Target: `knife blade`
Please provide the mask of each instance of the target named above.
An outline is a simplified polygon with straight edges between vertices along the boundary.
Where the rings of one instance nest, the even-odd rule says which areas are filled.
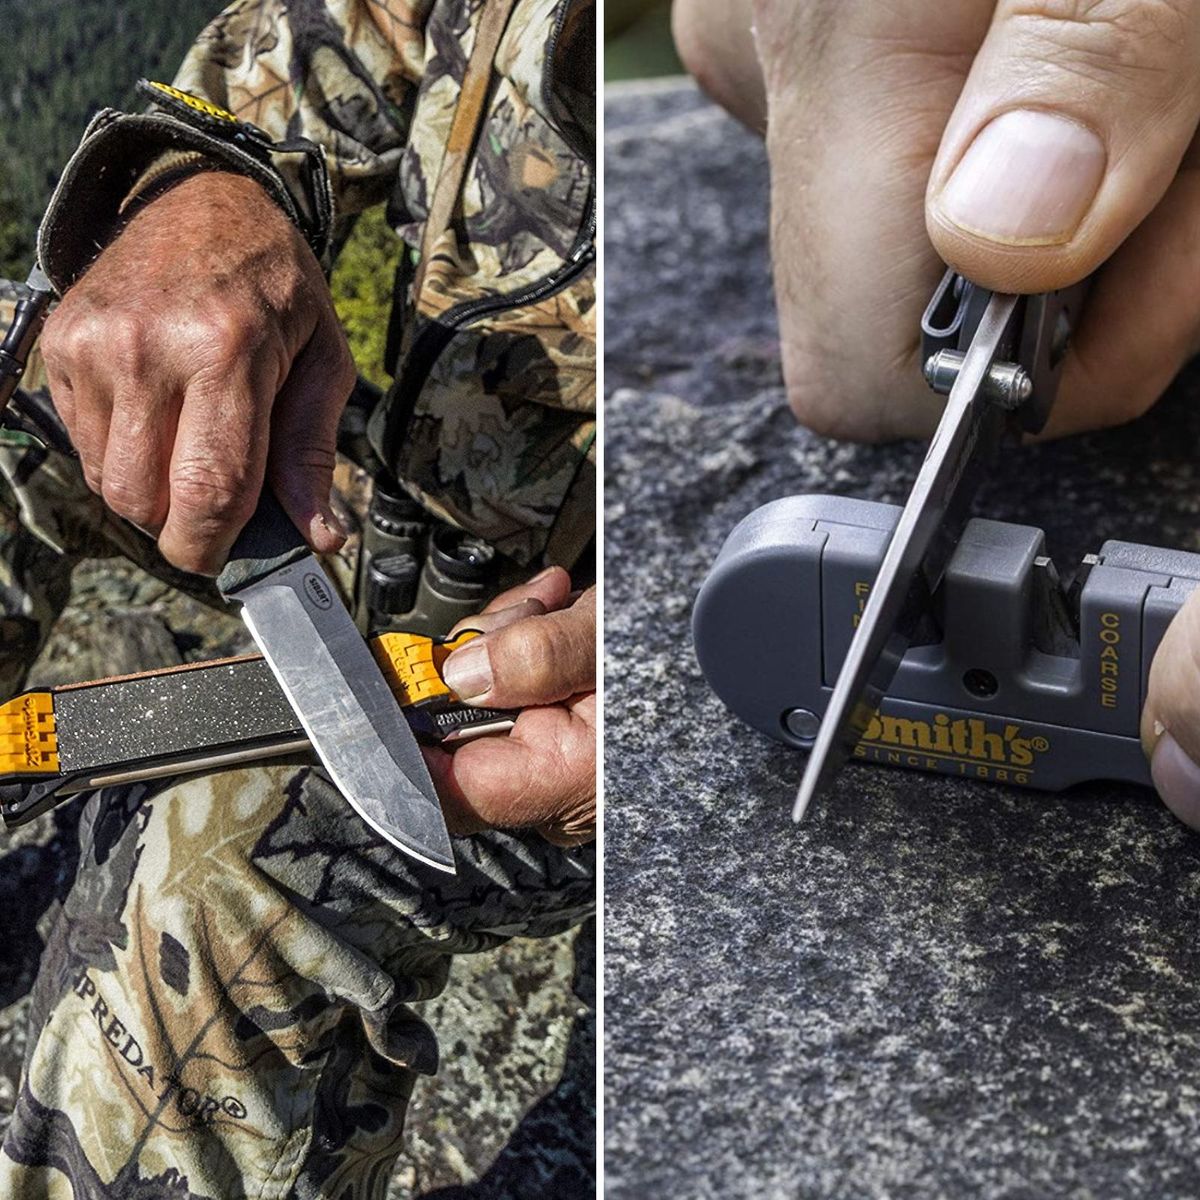
[[[951,381],[947,403],[872,587],[812,747],[793,810],[793,820],[801,821],[814,798],[826,790],[861,738],[891,683],[969,520],[972,499],[1002,444],[1043,427],[1053,403],[1062,361],[1088,282],[1051,294],[1031,297],[985,292],[948,270],[927,309],[922,323],[925,351],[938,351],[926,360],[927,379],[940,391],[939,376]]]
[[[437,795],[420,749],[366,643],[317,560],[269,487],[265,485],[256,511],[235,544],[217,584],[223,596],[238,604],[244,621],[338,790],[368,825],[399,850],[439,870],[456,873],[451,843]]]

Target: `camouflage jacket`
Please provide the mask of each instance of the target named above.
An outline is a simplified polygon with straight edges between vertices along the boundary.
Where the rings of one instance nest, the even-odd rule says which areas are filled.
[[[383,461],[428,509],[488,540],[520,563],[574,563],[593,535],[595,517],[594,0],[236,0],[203,31],[176,76],[175,86],[252,122],[278,143],[301,135],[324,148],[337,216],[346,217],[385,203],[390,223],[405,244],[392,330],[400,330],[394,383],[370,423],[371,440]]]

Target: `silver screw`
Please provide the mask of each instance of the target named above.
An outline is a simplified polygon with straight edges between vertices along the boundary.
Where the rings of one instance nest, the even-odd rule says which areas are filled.
[[[1032,394],[1033,384],[1029,374],[1018,364],[1007,362],[996,362],[990,367],[984,382],[983,393],[987,399],[1007,409],[1014,409],[1028,401]],[[931,388],[939,394],[948,394],[952,388],[966,356],[962,352],[951,350],[941,350],[931,356],[924,365],[924,375]]]

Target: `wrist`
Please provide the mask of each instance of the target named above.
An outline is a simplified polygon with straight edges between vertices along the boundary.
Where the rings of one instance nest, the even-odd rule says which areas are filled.
[[[320,260],[328,247],[332,218],[331,194],[320,148],[301,138],[274,144],[263,132],[210,105],[172,89],[146,85],[155,107],[143,114],[127,114],[105,109],[92,121],[62,175],[38,233],[38,253],[41,266],[60,295],[74,282],[126,224],[127,212],[203,169],[244,176],[255,183],[301,234]]]
[[[135,181],[118,209],[119,216],[126,222],[143,206],[190,177],[204,172],[222,170],[221,164],[199,151],[182,151],[172,150],[164,153],[150,163]]]

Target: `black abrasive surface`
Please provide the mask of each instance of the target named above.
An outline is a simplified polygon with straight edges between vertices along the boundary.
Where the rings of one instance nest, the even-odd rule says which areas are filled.
[[[258,659],[204,668],[178,671],[60,692],[54,697],[60,768],[65,773],[156,757],[218,749],[233,743],[259,742],[276,738],[291,739],[305,736],[292,709],[265,661]]]
[[[801,830],[788,817],[803,760],[739,725],[707,690],[690,651],[687,622],[693,597],[726,533],[754,507],[789,492],[824,491],[902,503],[923,453],[923,446],[855,447],[800,432],[785,405],[771,310],[765,168],[760,145],[684,86],[616,91],[609,99],[607,202],[606,890],[607,1177],[610,1196],[902,1198],[1200,1196],[1195,1147],[1200,1130],[1200,842],[1143,790],[1100,784],[1058,796],[861,766],[851,767]],[[1053,555],[1066,567],[1110,537],[1198,550],[1200,389],[1194,372],[1149,417],[1123,429],[1011,454],[988,486],[979,511],[1045,527]]]

